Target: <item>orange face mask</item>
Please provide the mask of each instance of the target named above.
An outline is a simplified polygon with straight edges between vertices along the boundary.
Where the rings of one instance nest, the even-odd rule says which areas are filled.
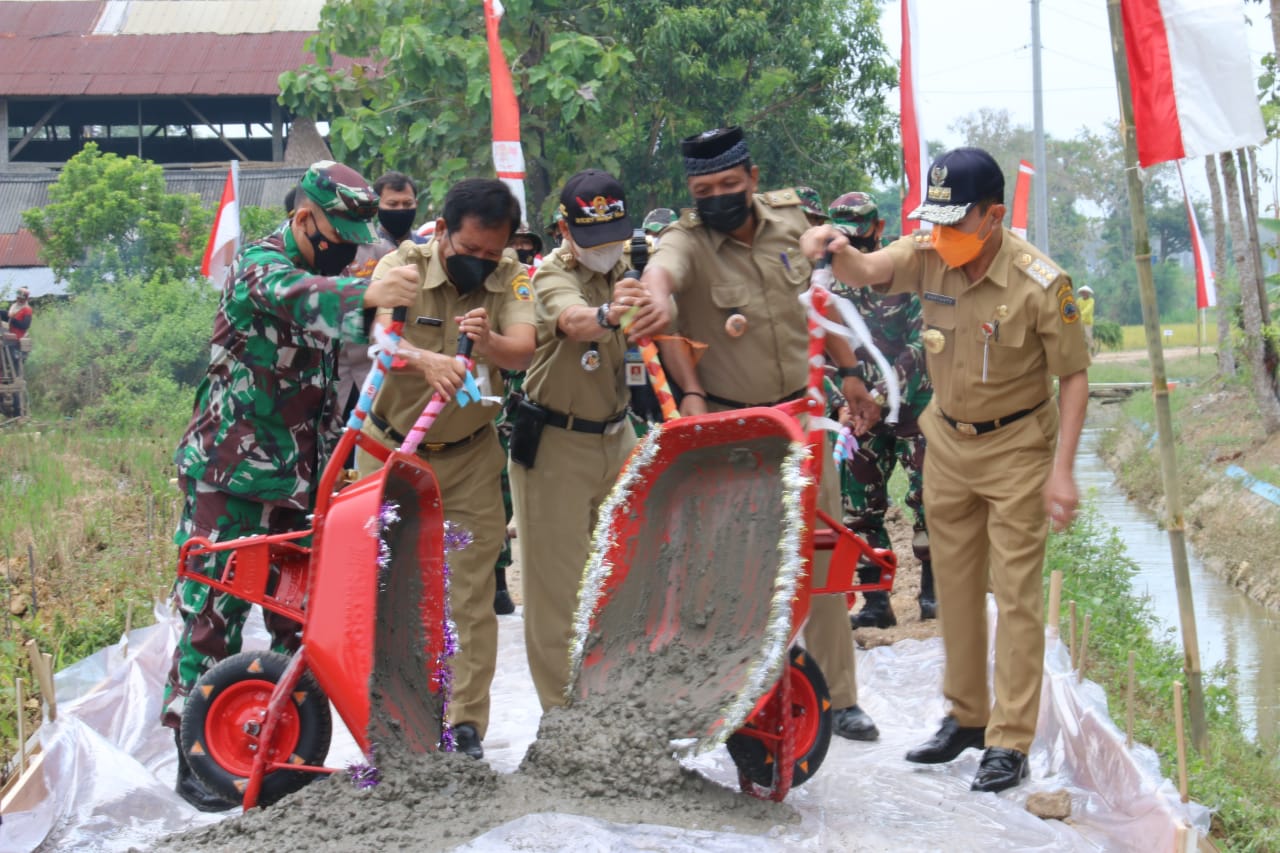
[[[987,221],[985,217],[983,222],[975,232],[963,232],[951,226],[935,225],[932,232],[933,247],[947,266],[953,268],[959,268],[977,258],[995,228],[989,228],[983,233]]]

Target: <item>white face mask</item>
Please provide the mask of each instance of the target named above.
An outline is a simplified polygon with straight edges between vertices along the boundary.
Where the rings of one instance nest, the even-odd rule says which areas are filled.
[[[603,275],[611,271],[621,259],[624,251],[624,242],[619,242],[591,248],[585,248],[575,245],[575,253],[580,263],[588,269]]]

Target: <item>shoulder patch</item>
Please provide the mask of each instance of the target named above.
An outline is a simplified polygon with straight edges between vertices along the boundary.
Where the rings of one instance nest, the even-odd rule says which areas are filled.
[[[912,244],[916,250],[930,250],[934,248],[933,240],[931,231],[917,230],[911,234]]]
[[[1023,252],[1015,259],[1015,265],[1029,277],[1043,288],[1047,289],[1064,274],[1047,260],[1033,256],[1030,252]]]
[[[701,225],[701,220],[696,208],[682,208],[677,223],[690,227],[695,227]]]
[[[532,301],[533,295],[529,277],[526,272],[521,272],[512,279],[511,285],[514,296],[517,301]]]
[[[798,206],[802,204],[802,200],[794,188],[785,188],[779,190],[764,192],[759,196],[769,207],[787,207]]]

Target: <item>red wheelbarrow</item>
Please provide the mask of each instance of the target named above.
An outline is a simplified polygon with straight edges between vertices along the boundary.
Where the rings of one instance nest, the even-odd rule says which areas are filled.
[[[271,652],[242,652],[215,665],[200,679],[186,702],[181,731],[182,746],[192,770],[218,795],[249,808],[270,803],[335,769],[322,766],[328,751],[332,726],[330,700],[366,756],[379,744],[420,753],[441,747],[447,684],[448,633],[443,511],[437,482],[429,466],[414,454],[388,450],[358,430],[391,359],[381,358],[321,478],[310,529],[222,542],[193,537],[180,548],[178,577],[198,581],[303,624],[301,646],[291,657]],[[345,461],[356,445],[385,462],[379,471],[334,493]],[[220,577],[210,578],[197,569],[204,556],[221,551],[230,552]]]
[[[810,391],[804,398],[775,407],[762,407],[676,419],[654,429],[637,447],[601,511],[576,621],[570,701],[596,696],[657,694],[687,710],[673,739],[695,739],[698,752],[726,743],[745,792],[777,800],[817,772],[831,739],[833,713],[825,680],[815,661],[796,642],[814,595],[891,590],[897,559],[891,550],[873,548],[817,507],[824,434],[815,421],[807,433],[801,421],[822,416],[820,339],[811,349]],[[814,585],[809,569],[815,550],[832,551],[826,584]],[[860,585],[855,579],[860,558],[880,568],[879,582]]]

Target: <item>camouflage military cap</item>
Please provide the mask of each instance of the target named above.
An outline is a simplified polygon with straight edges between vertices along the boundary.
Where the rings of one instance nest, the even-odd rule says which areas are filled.
[[[797,186],[795,189],[796,195],[801,199],[801,206],[805,213],[825,220],[830,218],[827,213],[823,208],[819,194],[815,189],[805,186]]]
[[[349,166],[326,160],[314,163],[303,176],[299,185],[302,192],[321,209],[341,239],[352,243],[369,244],[378,242],[377,223],[378,197],[366,180]]]
[[[862,192],[849,192],[840,196],[833,201],[828,209],[829,215],[834,224],[841,226],[854,236],[862,237],[873,234],[879,221],[878,208],[875,201],[869,194]]]
[[[651,234],[655,234],[661,231],[667,226],[677,221],[678,217],[674,210],[667,208],[658,208],[648,212],[643,220],[642,227],[644,231]]]

